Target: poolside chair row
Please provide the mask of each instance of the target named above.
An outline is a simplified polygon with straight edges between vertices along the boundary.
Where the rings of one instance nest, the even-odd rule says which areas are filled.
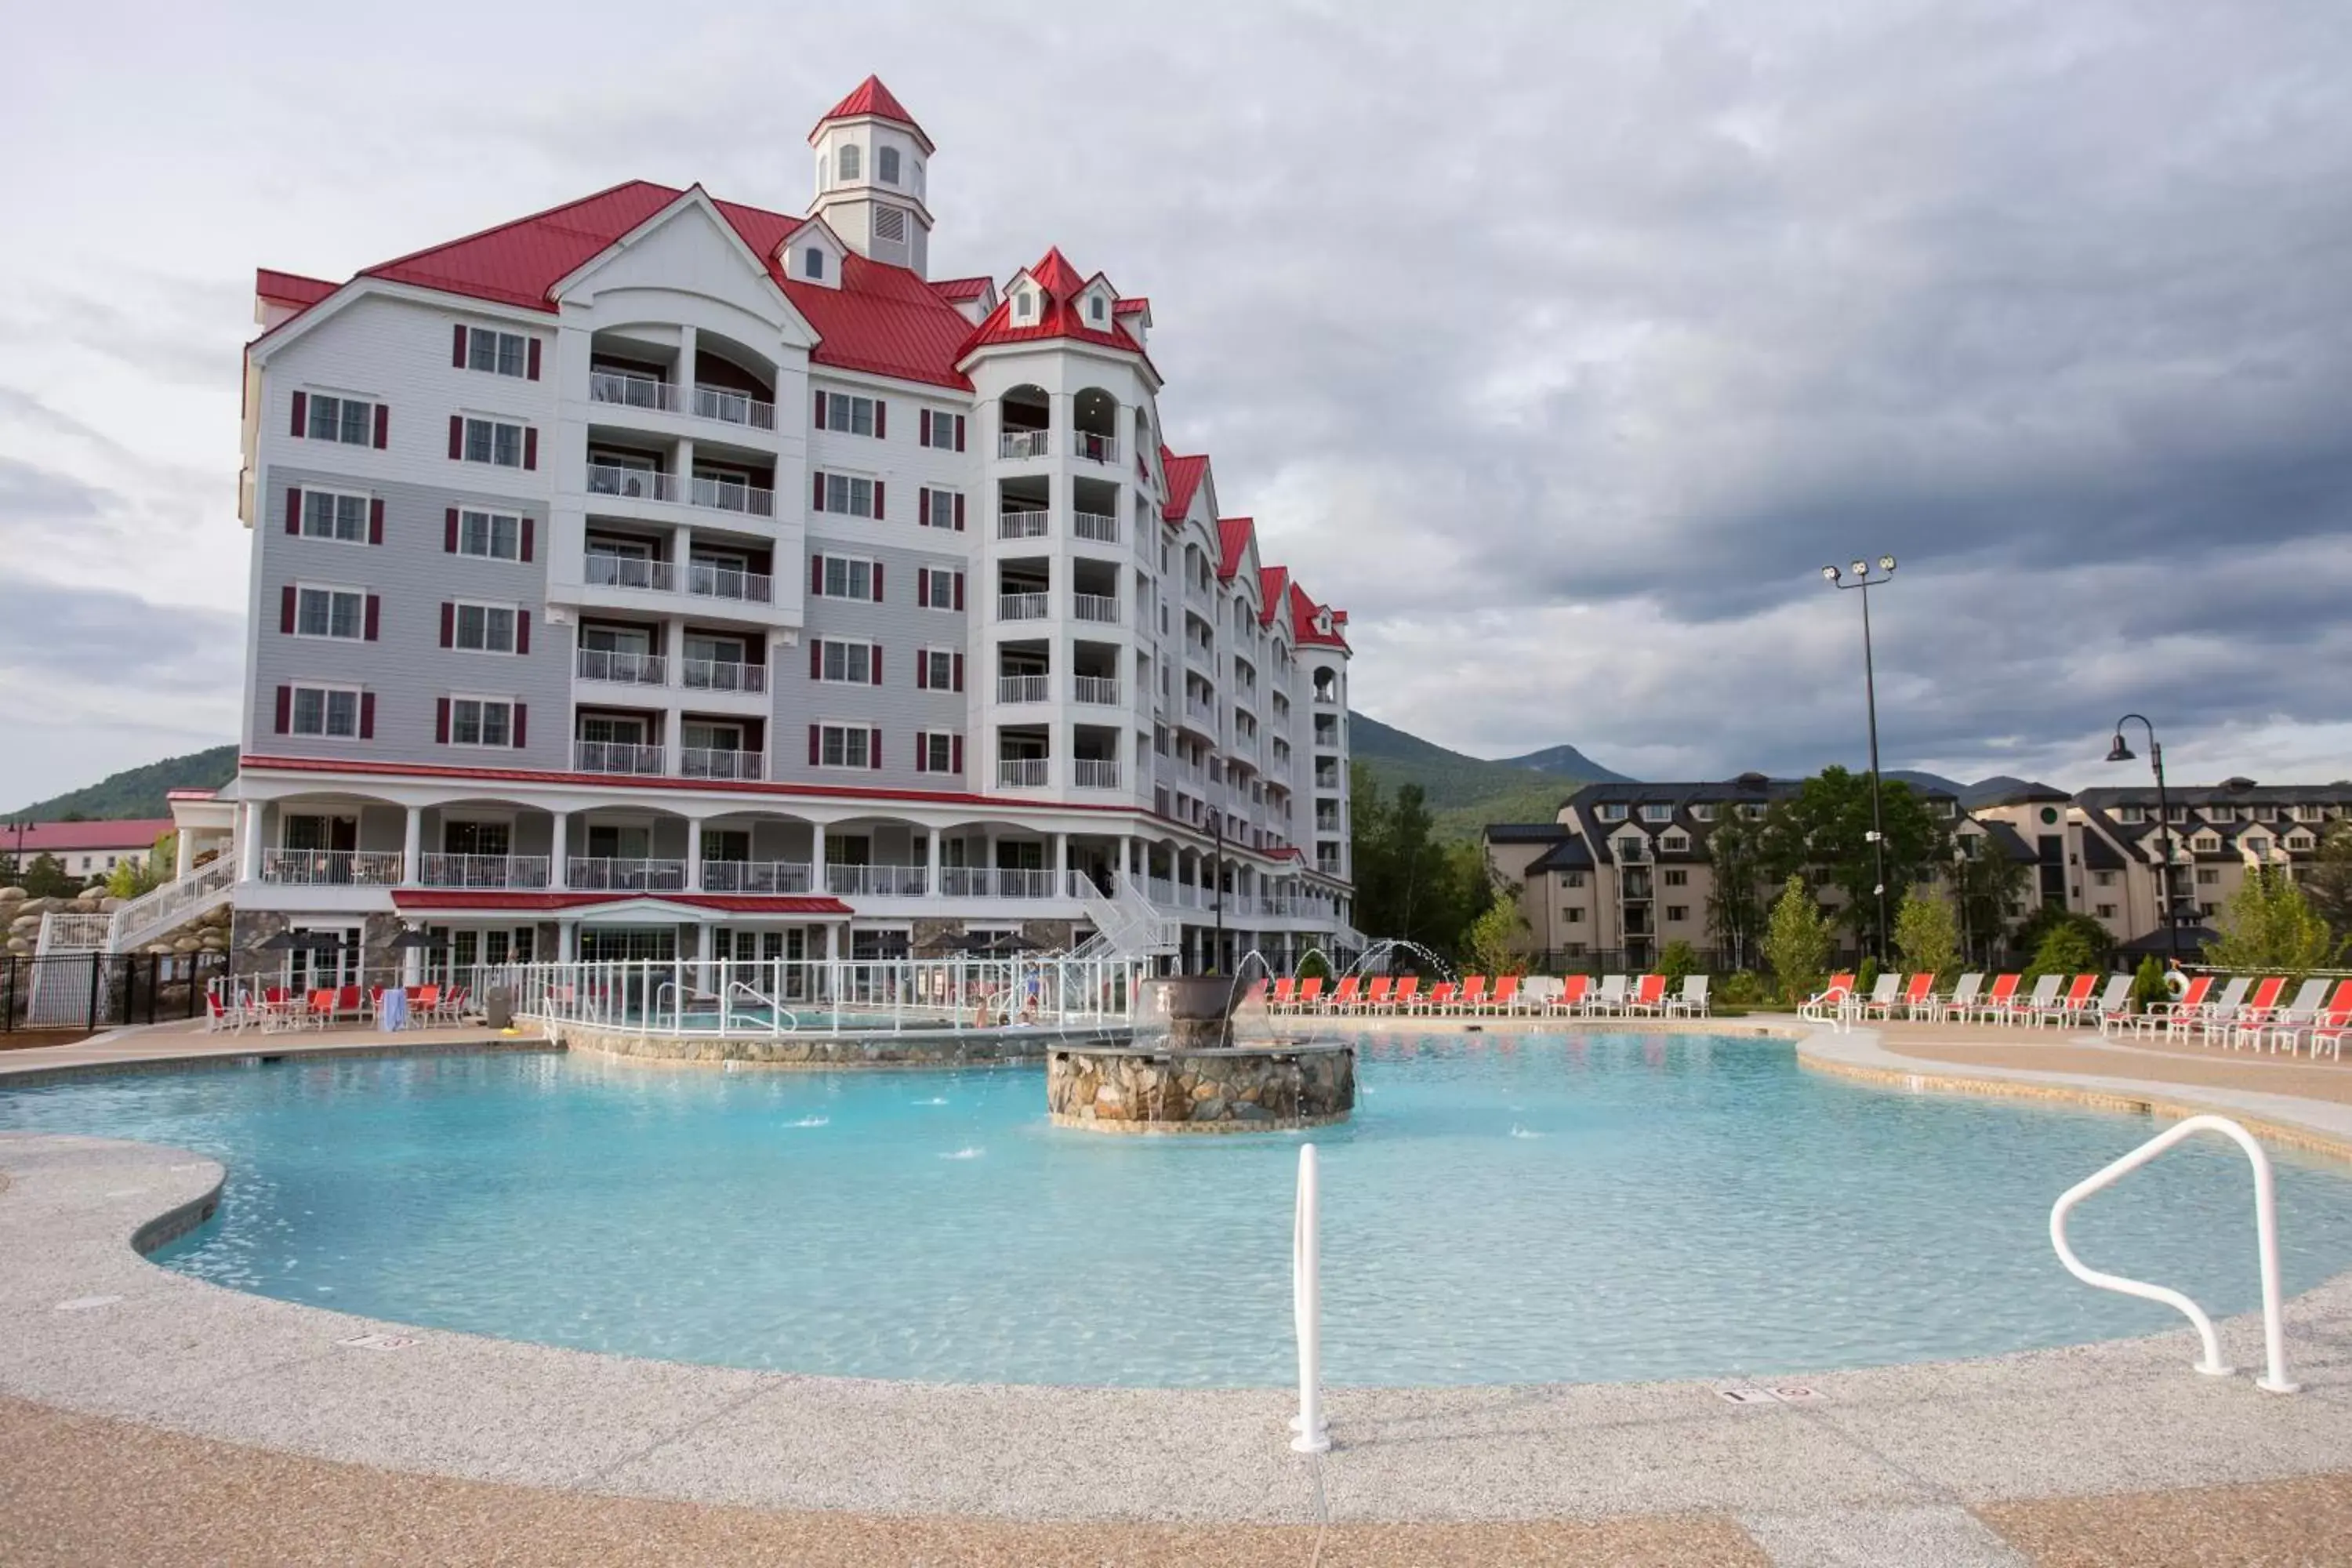
[[[2233,1048],[2339,1057],[2345,1037],[2352,1029],[2352,980],[2309,979],[2283,1005],[2285,977],[2231,977],[2214,996],[2215,976],[2193,976],[2178,1000],[2135,1012],[2129,1004],[2134,977],[2125,974],[2044,975],[2023,995],[2018,994],[2022,977],[2015,973],[1995,975],[1988,991],[1981,973],[1964,973],[1948,998],[1935,994],[1933,974],[1882,974],[1868,997],[1857,996],[1853,973],[1840,973],[1799,1008],[1801,1016],[1819,1020],[1870,1019],[1989,1023],[2010,1026],[2084,1026],[2095,1021],[2104,1035],[2128,1029],[2136,1036],[2186,1039]]]
[[[267,1033],[324,1027],[337,1024],[371,1021],[381,1016],[384,987],[351,985],[299,991],[278,986],[230,988],[216,983],[207,990],[207,1032],[225,1030],[240,1033],[250,1025]],[[404,987],[411,1026],[433,1026],[460,1023],[471,1002],[467,987],[425,984]]]
[[[1800,1016],[1818,1020],[1895,1020],[1990,1023],[2009,1026],[2080,1026],[2096,1018],[2104,1028],[2110,1018],[2126,1016],[2132,976],[2106,975],[2104,990],[2098,974],[2041,976],[2029,994],[2019,995],[2020,973],[1995,975],[1990,990],[1985,989],[1982,973],[1963,973],[1948,997],[1936,994],[1934,973],[1914,973],[1907,978],[1898,973],[1882,973],[1868,996],[1857,994],[1853,973],[1834,974],[1824,989],[1800,1005]]]
[[[2352,1034],[2352,980],[2305,979],[2290,1002],[2281,1003],[2288,981],[2284,976],[2229,978],[2215,995],[2216,975],[2191,976],[2179,999],[2134,1015],[2116,1027],[2128,1026],[2135,1036],[2184,1040],[2194,1037],[2200,1045],[2221,1045],[2226,1048],[2328,1056],[2338,1060],[2347,1034]]]
[[[1646,974],[1630,982],[1626,975],[1604,975],[1596,985],[1591,976],[1500,976],[1490,984],[1483,974],[1437,983],[1423,992],[1418,976],[1343,976],[1327,995],[1319,975],[1302,980],[1276,979],[1265,998],[1269,1012],[1288,1015],[1415,1015],[1433,1016],[1702,1016],[1709,1012],[1707,975],[1687,975],[1681,993],[1668,997],[1664,974]]]

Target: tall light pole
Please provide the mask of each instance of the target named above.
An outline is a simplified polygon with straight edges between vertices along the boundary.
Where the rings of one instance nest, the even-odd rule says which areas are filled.
[[[1822,575],[1834,589],[1861,591],[1865,657],[1865,681],[1872,813],[1870,838],[1874,851],[1879,963],[1883,965],[1887,962],[1889,949],[1879,752],[1875,715],[1874,676],[1868,591],[1887,582],[1896,568],[1896,559],[1889,553],[1877,558],[1878,576],[1872,577],[1872,563],[1859,558],[1850,564],[1851,582],[1836,564],[1822,567]]]
[[[2133,760],[2135,755],[2125,741],[2122,731],[2126,723],[2136,720],[2143,725],[2148,734],[2149,754],[2158,788],[2163,858],[2158,893],[2159,913],[2165,924],[2171,963],[2177,967],[2180,958],[2179,927],[2173,889],[2175,850],[2160,745],[2151,721],[2137,712],[2126,714],[2116,721],[2111,750],[2105,760],[2110,763]]]

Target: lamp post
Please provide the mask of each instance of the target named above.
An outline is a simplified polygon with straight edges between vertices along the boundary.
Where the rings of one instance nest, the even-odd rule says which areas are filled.
[[[1895,557],[1888,553],[1878,558],[1876,577],[1872,576],[1872,562],[1857,558],[1843,572],[1837,565],[1825,565],[1821,571],[1825,581],[1837,590],[1861,590],[1865,658],[1865,681],[1872,813],[1872,827],[1869,837],[1874,855],[1879,963],[1886,963],[1889,949],[1879,752],[1875,715],[1874,676],[1868,591],[1889,581],[1897,564]],[[1852,581],[1843,580],[1850,572]]]
[[[2159,912],[2165,925],[2171,963],[2177,968],[2180,959],[2179,927],[2173,889],[2175,850],[2160,745],[2150,721],[2137,712],[2126,714],[2116,721],[2112,745],[2105,761],[2111,763],[2134,760],[2135,755],[2123,736],[2124,726],[2136,719],[2147,731],[2150,759],[2158,789],[2163,858],[2158,894]]]

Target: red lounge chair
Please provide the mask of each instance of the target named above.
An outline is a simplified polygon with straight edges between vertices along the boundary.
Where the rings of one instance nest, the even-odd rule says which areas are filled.
[[[1432,1014],[1441,1014],[1450,1011],[1454,1004],[1457,985],[1451,982],[1441,982],[1435,984],[1425,999],[1423,1011]]]
[[[2095,973],[2074,976],[2063,995],[2036,1008],[2032,1020],[2034,1026],[2039,1027],[2044,1020],[2061,1024],[2071,1018],[2078,1018],[2081,1012],[2090,1002],[2099,978]]]
[[[1864,1006],[1865,1018],[1874,1012],[1889,1022],[1893,1021],[1896,1009],[1900,1008],[1906,1017],[1917,1017],[1920,1007],[1931,1000],[1936,975],[1932,973],[1912,974],[1908,984],[1899,996],[1884,1005],[1873,1003]]]
[[[1486,996],[1487,977],[1479,974],[1466,977],[1461,984],[1457,1004],[1460,1010],[1465,1013],[1475,1013],[1483,1007]]]
[[[361,986],[355,984],[342,987],[338,991],[334,1012],[338,1019],[357,1018],[365,1016],[362,1003],[363,992]]]
[[[1825,1018],[1841,1007],[1851,995],[1854,980],[1853,972],[1843,972],[1832,974],[1822,991],[1808,998],[1799,1008],[1800,1016],[1816,1019]]]
[[[1561,994],[1550,1003],[1550,1010],[1573,1014],[1582,1012],[1585,1006],[1591,976],[1580,973],[1563,977]]]
[[[1624,1014],[1629,1016],[1638,1014],[1655,1016],[1662,1012],[1664,996],[1665,978],[1663,973],[1646,973],[1639,977],[1635,992],[1625,1000]]]
[[[2209,973],[2189,978],[2181,995],[2174,1001],[2155,1004],[2135,1016],[2134,1035],[2173,1031],[2176,1020],[2192,1017],[2200,1012],[2211,989],[2214,977]]]
[[[1276,980],[1268,1005],[1269,1012],[1281,1013],[1290,1011],[1296,1003],[1295,990],[1296,983],[1291,977],[1280,977]]]
[[[1371,977],[1360,999],[1360,1007],[1364,1012],[1379,1012],[1386,1009],[1390,994],[1395,983],[1392,977],[1386,975]]]
[[[2346,1035],[2352,1032],[2352,979],[2339,984],[2326,1009],[2322,1012],[2305,1034],[2310,1044],[2311,1056],[2315,1059],[2324,1047],[2333,1058],[2340,1059],[2341,1047]]]
[[[302,1021],[306,1026],[323,1028],[335,1017],[338,993],[331,988],[319,988],[310,991],[305,1002]]]
[[[1998,975],[1991,988],[1969,1010],[1969,1021],[1995,1022],[2006,1018],[2011,1012],[2021,977],[2017,972]]]
[[[2252,993],[2226,1023],[2230,1030],[2228,1044],[2231,1049],[2257,1043],[2261,1030],[2272,1022],[2280,1010],[2280,998],[2287,983],[2284,975],[2263,978]]]
[[[1353,1011],[1361,1005],[1362,998],[1360,990],[1360,982],[1359,976],[1348,975],[1340,978],[1328,1006],[1328,1010],[1335,1013]]]
[[[1392,1013],[1409,1012],[1418,989],[1419,979],[1417,975],[1408,974],[1399,979],[1384,1010]]]
[[[1509,1012],[1516,1004],[1519,988],[1519,976],[1507,974],[1497,978],[1493,991],[1484,1006],[1484,1011],[1499,1015]]]
[[[1307,977],[1299,984],[1296,1010],[1302,1013],[1319,1004],[1323,984],[1323,977],[1319,975]]]

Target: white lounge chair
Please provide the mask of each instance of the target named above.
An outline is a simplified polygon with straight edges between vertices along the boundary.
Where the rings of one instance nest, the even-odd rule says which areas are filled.
[[[1694,1017],[1709,1016],[1710,1008],[1708,993],[1710,978],[1706,973],[1686,975],[1680,994],[1667,1000],[1664,1007],[1664,1016]]]
[[[1886,972],[1877,977],[1869,995],[1852,1005],[1851,1010],[1865,1020],[1874,1016],[1890,1019],[1900,998],[1905,977],[1898,972]]]
[[[1603,975],[1598,991],[1591,994],[1583,1006],[1587,1016],[1613,1016],[1621,1014],[1625,1003],[1627,978],[1624,974]]]
[[[2085,1016],[2095,1014],[2100,1030],[2104,1036],[2128,1023],[2132,1016],[2129,1010],[2129,999],[2135,978],[2129,974],[2117,974],[2110,977],[2096,1001],[2082,1014]]]
[[[1985,977],[1981,972],[1963,973],[1949,997],[1929,999],[1926,1015],[1931,1021],[1945,1022],[1966,1019],[1976,1003]]]
[[[2323,977],[2304,980],[2291,1004],[2252,1026],[2254,1047],[2274,1053],[2283,1048],[2294,1055],[2299,1036],[2313,1026],[2326,1000],[2331,981]]]

